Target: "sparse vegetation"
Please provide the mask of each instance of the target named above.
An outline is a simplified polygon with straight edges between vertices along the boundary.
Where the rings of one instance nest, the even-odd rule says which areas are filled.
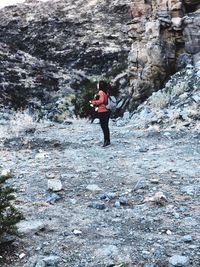
[[[14,113],[10,116],[9,125],[9,134],[12,136],[18,137],[25,132],[34,131],[40,127],[42,127],[42,124],[38,122],[37,123],[37,118],[33,117],[36,115],[33,116],[29,114],[28,110],[23,110],[25,111],[18,111]]]
[[[14,207],[13,202],[15,199],[14,192],[15,194],[15,189],[11,187],[5,185],[6,180],[10,178],[10,174],[6,173],[8,174],[4,174],[0,175],[0,240],[3,234],[16,234],[16,228],[15,226],[23,217],[20,211],[19,211]]]
[[[90,108],[89,102],[94,96],[97,91],[96,86],[96,82],[94,83],[88,81],[81,85],[80,84],[81,90],[77,92],[76,97],[73,102],[73,103],[75,107],[75,112],[76,116],[81,118],[85,118],[91,115],[94,111],[94,110],[91,106]]]
[[[150,104],[152,108],[158,109],[166,107],[170,101],[170,94],[167,92],[159,91],[154,94],[153,95],[151,98],[151,104]]]
[[[187,91],[188,87],[187,83],[184,81],[183,82],[179,82],[172,87],[171,91],[171,95],[174,96],[178,96],[182,94]]]

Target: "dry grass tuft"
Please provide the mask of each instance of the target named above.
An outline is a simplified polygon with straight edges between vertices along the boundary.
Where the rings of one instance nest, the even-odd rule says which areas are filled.
[[[14,113],[11,115],[9,122],[8,120],[8,124],[0,127],[0,139],[11,137],[18,137],[22,136],[28,132],[33,132],[43,127],[44,126],[44,122],[37,122],[34,117],[29,114],[27,110],[25,110],[23,111],[12,112]]]
[[[170,94],[167,92],[166,92],[159,91],[154,94],[153,94],[150,105],[153,109],[158,109],[166,107],[169,104],[170,100]]]
[[[171,95],[174,96],[178,96],[182,94],[187,91],[188,87],[187,83],[185,82],[179,82],[171,88]]]

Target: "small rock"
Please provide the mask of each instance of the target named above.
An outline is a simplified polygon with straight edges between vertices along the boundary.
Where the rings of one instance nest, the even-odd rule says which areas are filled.
[[[21,253],[19,256],[20,259],[22,259],[27,255],[25,253]]]
[[[139,148],[139,150],[138,151],[142,153],[149,151],[148,150],[148,148]]]
[[[119,200],[120,204],[123,205],[128,205],[128,199],[125,197],[120,197]]]
[[[123,117],[124,120],[129,120],[130,118],[130,113],[128,112],[124,112]]]
[[[149,251],[145,250],[144,250],[141,252],[143,257],[145,258],[149,258],[151,253]]]
[[[90,184],[85,188],[88,190],[94,192],[102,191],[102,190],[98,185],[94,184]]]
[[[60,261],[60,257],[58,256],[50,255],[52,256],[45,257],[42,259],[46,264],[48,266],[57,266]]]
[[[172,232],[169,230],[167,230],[166,233],[168,235],[172,235]]]
[[[82,231],[74,229],[73,231],[74,235],[81,235],[82,233]]]
[[[47,179],[51,179],[55,178],[55,174],[53,173],[46,173],[45,175]]]
[[[35,155],[35,159],[38,160],[40,160],[45,159],[46,155],[45,153],[39,153]]]
[[[187,243],[194,241],[193,240],[192,236],[190,235],[187,235],[183,236],[182,240]]]
[[[49,179],[48,182],[48,190],[50,190],[54,192],[57,192],[62,190],[62,184],[60,180],[58,179]]]
[[[55,204],[56,202],[57,201],[61,199],[61,198],[58,194],[54,193],[52,193],[52,194],[48,196],[46,202],[50,203],[51,204]]]
[[[112,192],[108,192],[107,195],[108,199],[114,199],[116,197],[116,193]]]
[[[147,186],[147,184],[145,180],[140,179],[139,181],[138,179],[138,181],[135,186],[134,185],[133,191],[136,191],[140,189],[145,189]]]
[[[175,255],[169,258],[169,263],[173,265],[174,266],[182,267],[183,266],[187,266],[189,262],[189,258],[185,256],[177,255]]]
[[[118,201],[115,202],[115,207],[118,208],[122,207],[121,206],[120,202]]]
[[[88,207],[97,209],[101,210],[105,209],[105,204],[100,202],[94,202],[90,204],[89,203]]]
[[[40,221],[32,220],[33,221],[29,220],[31,221],[22,221],[17,224],[18,232],[22,234],[26,234],[39,232],[39,231],[44,229],[45,227],[45,226],[44,222]]]
[[[154,196],[152,197],[146,197],[144,201],[147,202],[154,202],[158,204],[164,205],[168,202],[167,198],[163,192],[156,192]]]
[[[94,119],[93,122],[93,124],[99,124],[99,119]]]
[[[193,98],[195,102],[199,103],[200,101],[200,95],[196,95],[198,94],[192,96],[192,98]],[[199,72],[199,78],[200,76],[200,70],[197,74],[197,76]]]
[[[77,200],[75,199],[71,199],[69,200],[71,204],[75,205],[77,202]]]
[[[156,179],[152,179],[149,181],[153,184],[159,184],[159,179],[154,178]]]
[[[36,267],[45,267],[46,265],[44,261],[43,260],[39,260],[39,262],[38,260],[35,266]]]
[[[99,199],[102,200],[108,200],[108,198],[106,194],[103,194],[99,196]]]

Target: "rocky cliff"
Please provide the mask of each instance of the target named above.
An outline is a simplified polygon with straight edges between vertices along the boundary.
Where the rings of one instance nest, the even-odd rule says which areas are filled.
[[[74,1],[70,0],[51,1],[43,3],[35,0],[28,0],[23,4],[3,8],[0,12],[0,80],[1,92],[0,103],[13,105],[17,107],[23,107],[32,102],[42,105],[51,110],[57,109],[61,99],[65,107],[65,116],[69,116],[71,103],[74,94],[81,91],[84,86],[91,87],[94,82],[103,77],[112,81],[115,88],[119,89],[123,111],[127,106],[128,100],[130,111],[136,107],[153,92],[161,88],[173,73],[183,68],[189,63],[195,65],[200,56],[200,39],[199,35],[200,21],[199,1],[184,1],[169,0],[163,1],[117,0],[105,1],[91,0],[86,1],[78,0]]]
[[[199,1],[160,0],[156,1],[142,1],[134,0],[132,4],[132,20],[130,24],[129,36],[133,39],[132,48],[129,56],[130,90],[135,104],[146,98],[146,96],[159,89],[162,87],[172,74],[182,69],[188,64],[196,65],[200,58],[200,9]]]

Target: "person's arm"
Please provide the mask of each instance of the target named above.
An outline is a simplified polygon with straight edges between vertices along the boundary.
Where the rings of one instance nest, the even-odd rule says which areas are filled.
[[[105,103],[105,93],[103,91],[99,91],[98,96],[99,94],[99,99],[97,100],[92,100],[91,102],[94,106],[98,106]]]

